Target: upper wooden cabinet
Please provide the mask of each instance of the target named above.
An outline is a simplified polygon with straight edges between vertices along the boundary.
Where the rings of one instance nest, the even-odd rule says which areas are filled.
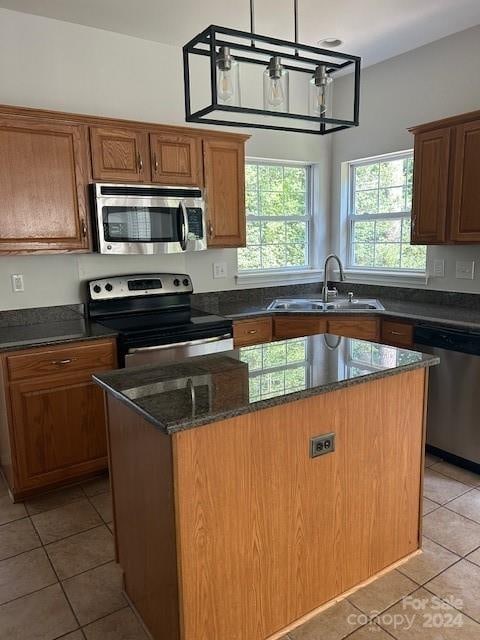
[[[451,237],[456,242],[469,242],[476,243],[480,242],[480,116],[477,120],[457,127],[454,165],[453,169],[454,175],[452,201],[452,214]]]
[[[88,190],[90,182],[195,186],[206,186],[205,197],[208,216],[208,245],[212,247],[245,247],[246,230],[244,169],[246,136],[240,134],[112,119],[0,105],[0,254],[19,253],[85,252],[91,250],[90,216]]]
[[[446,226],[448,195],[448,183],[451,133],[449,128],[442,130],[418,134],[415,138],[414,180],[412,214],[412,235],[416,243],[443,243],[446,239]]]
[[[18,118],[0,115],[0,253],[40,251],[47,252],[85,251],[89,247],[87,204],[87,165],[86,161],[85,128],[81,125],[73,125],[50,122],[37,118]]]
[[[118,182],[144,182],[150,180],[150,174],[147,133],[131,129],[120,129],[109,127],[90,127],[90,138],[92,162],[92,173],[94,180]]]
[[[152,182],[168,185],[203,186],[202,158],[201,139],[197,137],[171,134],[156,133],[150,135],[151,164]]]
[[[431,244],[480,243],[480,111],[449,118],[410,129],[415,134],[415,148],[412,217],[412,244]]]
[[[204,139],[203,144],[204,167],[208,221],[208,245],[214,247],[240,247],[245,246],[246,240],[245,191],[245,157],[244,142],[218,137]]]

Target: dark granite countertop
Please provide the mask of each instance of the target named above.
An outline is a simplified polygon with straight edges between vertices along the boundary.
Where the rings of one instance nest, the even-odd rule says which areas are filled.
[[[4,352],[36,346],[66,343],[76,341],[98,339],[104,337],[115,336],[116,332],[103,326],[89,321],[80,316],[73,318],[56,321],[52,320],[48,322],[0,327],[0,351]]]
[[[409,319],[420,322],[427,322],[440,325],[464,328],[470,330],[480,330],[480,310],[412,301],[391,300],[379,296],[380,301],[384,307],[385,311],[362,311],[350,312],[351,315],[380,315],[389,317]],[[230,302],[220,304],[218,310],[219,314],[232,319],[244,319],[268,315],[296,315],[300,312],[268,310],[268,305],[256,306],[243,303]],[[318,315],[345,315],[345,311],[340,310],[336,311],[302,311],[301,314]],[[319,298],[318,293],[298,296],[304,298]]]
[[[139,367],[96,374],[93,379],[110,393],[140,413],[158,428],[169,434],[315,395],[326,393],[352,385],[439,363],[438,359],[425,354],[364,341],[322,334],[241,348],[231,351],[192,358],[172,364]]]

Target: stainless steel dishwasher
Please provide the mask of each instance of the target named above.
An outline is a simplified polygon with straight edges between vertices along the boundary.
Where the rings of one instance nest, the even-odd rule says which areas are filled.
[[[440,358],[440,365],[431,369],[430,373],[427,416],[427,446],[430,451],[442,455],[445,459],[476,471],[480,471],[480,332],[447,328],[421,324],[415,328],[415,349],[435,355]]]

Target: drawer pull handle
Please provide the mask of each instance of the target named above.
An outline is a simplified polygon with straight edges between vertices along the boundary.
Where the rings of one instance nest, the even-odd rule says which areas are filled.
[[[249,330],[248,333],[252,335],[257,333],[257,330],[255,329],[251,329],[253,330]]]
[[[391,335],[400,336],[405,336],[405,334],[404,333],[391,330],[391,332],[390,330]]]
[[[69,364],[72,362],[72,359],[64,359],[62,360],[56,360],[52,361],[52,363],[53,365],[62,366]]]

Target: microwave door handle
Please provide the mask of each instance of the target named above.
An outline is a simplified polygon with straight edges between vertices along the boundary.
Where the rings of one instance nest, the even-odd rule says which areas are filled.
[[[181,247],[184,252],[187,247],[187,243],[189,232],[187,211],[185,205],[183,201],[181,201],[179,206],[179,210],[182,217],[182,226],[181,224],[182,232],[182,236],[180,242]]]

